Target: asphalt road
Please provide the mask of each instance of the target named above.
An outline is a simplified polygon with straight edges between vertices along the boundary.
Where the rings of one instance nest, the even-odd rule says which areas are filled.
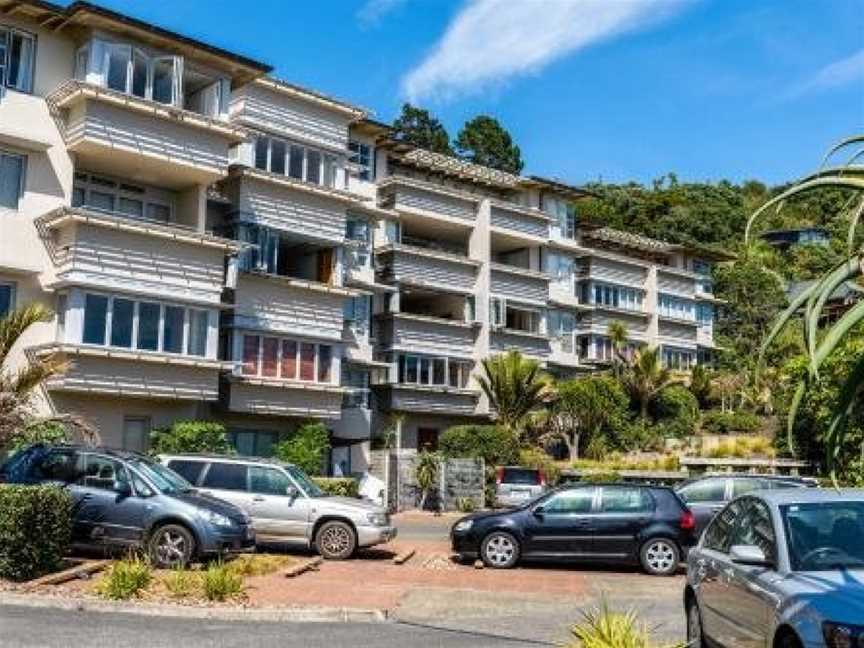
[[[356,624],[338,623],[253,623],[163,618],[98,612],[78,612],[26,607],[0,606],[0,645],[4,648],[101,648],[173,648],[222,647],[291,648],[331,648],[369,646],[384,648],[422,645],[429,648],[544,646],[549,643],[500,639],[489,633],[435,628],[401,623]]]

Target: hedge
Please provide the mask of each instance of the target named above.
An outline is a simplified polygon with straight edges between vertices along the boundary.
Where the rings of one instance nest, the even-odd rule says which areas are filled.
[[[234,449],[229,440],[225,426],[221,423],[215,421],[195,420],[179,420],[174,422],[170,428],[156,429],[151,432],[150,439],[150,451],[152,455],[165,454],[198,453],[227,454],[234,454]]]
[[[759,417],[752,413],[744,411],[734,412],[724,412],[717,410],[712,410],[703,414],[701,427],[703,431],[718,434],[726,434],[732,432],[756,432],[761,426],[761,421]]]
[[[335,478],[313,477],[313,481],[328,495],[337,496],[350,497],[355,498],[359,496],[359,485],[356,479],[349,478]]]
[[[56,486],[32,486],[0,485],[0,577],[18,581],[29,580],[54,571],[59,567],[68,549],[71,538],[73,502],[69,492]]]

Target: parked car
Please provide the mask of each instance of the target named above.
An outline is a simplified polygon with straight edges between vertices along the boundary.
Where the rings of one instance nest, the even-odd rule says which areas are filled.
[[[689,556],[687,583],[684,596],[689,647],[720,645],[728,647],[799,648],[856,648],[864,646],[864,526],[864,490],[787,489],[755,492],[732,501],[715,517]]]
[[[693,515],[671,488],[666,487],[622,484],[584,484],[561,487],[510,511],[476,513],[459,519],[450,531],[453,551],[464,559],[480,557],[487,566],[494,568],[512,568],[521,560],[531,559],[612,562],[639,564],[650,574],[667,575],[675,573],[684,550],[695,543]]]
[[[380,506],[364,500],[326,495],[302,470],[293,465],[266,459],[256,458],[192,455],[163,455],[160,460],[204,492],[232,503],[246,511],[251,518],[258,542],[282,542],[316,550],[326,559],[347,559],[358,549],[385,543],[396,537],[397,531],[391,524],[387,511]]]
[[[520,506],[529,500],[536,498],[547,490],[545,477],[542,470],[522,467],[511,467],[498,467],[496,473],[496,493],[495,504],[499,507],[509,507]]]
[[[788,476],[741,474],[728,474],[702,477],[687,481],[676,487],[676,491],[692,511],[696,519],[696,529],[697,535],[701,534],[713,517],[733,499],[741,495],[758,490],[770,490],[792,488],[814,487],[819,484],[815,479],[802,477]]]
[[[250,517],[235,505],[196,492],[185,479],[158,463],[136,453],[108,449],[66,445],[55,446],[36,444],[13,455],[0,469],[0,482],[19,484],[58,484],[68,489],[74,502],[73,542],[80,545],[140,548],[146,550],[153,564],[159,567],[185,566],[194,558],[254,548],[255,540]]]

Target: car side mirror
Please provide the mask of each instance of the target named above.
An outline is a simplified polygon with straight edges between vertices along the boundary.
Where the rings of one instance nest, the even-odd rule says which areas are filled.
[[[543,505],[537,505],[532,511],[532,513],[535,517],[542,518],[545,513],[545,509]]]
[[[287,486],[286,489],[286,494],[292,502],[299,497],[299,492],[297,488],[293,486]]]
[[[127,481],[115,481],[113,485],[113,489],[119,496],[124,497],[130,497],[132,494],[132,489],[131,484]]]
[[[730,549],[730,558],[733,563],[744,565],[757,566],[770,566],[772,562],[768,560],[764,552],[760,547],[753,545],[733,545]]]

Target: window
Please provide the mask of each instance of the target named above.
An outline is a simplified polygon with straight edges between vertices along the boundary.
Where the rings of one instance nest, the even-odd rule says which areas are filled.
[[[114,491],[117,483],[129,483],[128,472],[123,464],[112,458],[89,454],[84,456],[84,474],[75,482],[85,487]]]
[[[593,487],[579,488],[564,491],[552,497],[543,504],[543,509],[545,513],[554,514],[583,514],[591,512],[595,491]]]
[[[317,381],[323,383],[327,383],[331,382],[331,346],[319,345],[318,352],[318,374]]]
[[[126,298],[87,293],[85,297],[83,343],[168,353],[206,356],[209,330],[209,311],[181,307],[151,302],[140,302]],[[189,327],[188,342],[186,333],[187,319]]]
[[[23,194],[25,162],[25,156],[10,153],[0,150],[0,208],[14,210],[18,209],[20,199]]]
[[[277,338],[265,337],[262,343],[261,366],[261,373],[262,377],[268,377],[273,378],[278,376],[278,358],[280,342]]]
[[[691,321],[695,321],[695,306],[694,301],[660,293],[658,296],[658,310],[660,315],[672,318]]]
[[[146,451],[149,444],[149,437],[151,429],[151,421],[149,417],[139,417],[125,417],[123,424],[123,432],[122,447],[123,449],[142,453]]]
[[[492,327],[503,327],[505,323],[506,302],[503,298],[495,297],[490,297],[490,323]]]
[[[0,87],[4,86],[22,92],[31,92],[34,66],[35,36],[16,29],[0,26]]]
[[[105,59],[101,64],[101,71],[104,75],[104,83],[109,89],[170,105],[181,105],[179,93],[182,64],[182,57],[162,56],[152,57],[143,51],[126,44],[108,43],[106,47]],[[78,60],[76,66],[83,62]]]
[[[231,442],[231,443],[239,455],[244,456],[249,456],[268,457],[273,455],[273,447],[278,441],[278,433],[272,432],[250,431],[235,431],[228,434]]]
[[[398,375],[398,383],[410,384],[448,386],[456,388],[466,388],[469,379],[472,363],[443,357],[420,356],[403,354],[397,357]]]
[[[286,175],[292,178],[312,183],[331,187],[335,185],[334,157],[325,154],[319,150],[295,144],[290,144],[284,141],[273,138],[260,136],[256,139],[254,151],[254,167],[280,175]]]
[[[72,207],[85,207],[96,210],[120,214],[134,218],[165,222],[172,221],[173,206],[177,196],[172,192],[156,188],[133,184],[117,179],[85,172],[75,172],[73,184]]]
[[[243,356],[242,373],[246,375],[258,375],[258,360],[260,337],[247,335],[243,339]]]
[[[304,381],[312,381],[315,377],[315,344],[304,342],[300,344],[300,355],[299,378]]]
[[[737,478],[731,480],[732,488],[732,493],[731,498],[733,499],[741,495],[757,490],[770,488],[770,484],[765,481],[760,479]]]
[[[696,355],[693,350],[673,348],[664,346],[662,350],[662,362],[664,367],[676,370],[687,370],[695,363]]]
[[[360,370],[349,368],[346,363],[342,363],[342,372],[341,385],[351,390],[343,395],[343,409],[359,407],[369,409],[371,406],[371,395],[369,387],[369,372]]]
[[[27,477],[34,481],[53,481],[66,484],[75,482],[83,472],[84,456],[74,450],[65,449],[51,451],[41,458],[37,458],[27,472]]]
[[[738,518],[740,512],[741,506],[740,502],[735,501],[721,511],[713,520],[705,531],[704,540],[704,546],[709,549],[723,553],[727,552],[730,545],[731,532]]]
[[[533,333],[539,333],[540,314],[538,311],[512,307],[508,305],[506,307],[506,315],[505,328]]]
[[[9,283],[0,283],[0,317],[4,316],[15,308],[15,288],[13,284]]]
[[[651,511],[653,508],[653,501],[650,495],[640,488],[620,487],[602,487],[601,500],[601,511],[607,513],[638,513]]]
[[[350,329],[358,335],[365,335],[369,328],[369,321],[371,308],[370,303],[371,297],[367,295],[361,295],[345,299],[343,307],[343,315],[344,321],[348,323]]]
[[[702,328],[709,328],[713,327],[714,311],[712,304],[699,304],[697,307],[697,320]]]
[[[172,460],[168,462],[168,467],[188,481],[191,485],[196,485],[206,463],[202,461],[180,460]]]
[[[678,493],[686,503],[721,502],[725,501],[726,481],[723,477],[714,479],[702,479],[685,486],[678,491]]]
[[[592,288],[587,288],[587,294],[583,293],[583,302],[589,295],[594,298],[590,303],[631,311],[641,311],[643,307],[643,291],[640,289],[592,282]]]
[[[297,375],[298,362],[297,357],[298,349],[298,345],[296,341],[288,340],[282,340],[282,347],[281,372],[281,378],[291,380],[296,379]]]
[[[203,481],[202,487],[209,488],[226,490],[245,491],[247,488],[247,469],[246,465],[214,462],[210,464]]]
[[[358,166],[360,170],[358,176],[362,180],[369,181],[373,179],[372,158],[372,148],[367,144],[351,140],[348,145],[349,153],[349,161]]]
[[[250,491],[257,494],[278,495],[283,496],[287,495],[288,488],[293,486],[289,478],[284,473],[277,469],[257,466],[249,466],[249,471]]]
[[[299,367],[299,380],[323,383],[331,383],[332,346],[320,344],[253,335],[243,335],[241,371],[243,375],[290,380],[297,380]]]
[[[728,542],[728,546],[741,545],[757,546],[762,550],[768,561],[774,562],[776,558],[776,538],[770,512],[765,504],[756,499],[748,498],[742,501],[742,514]]]

